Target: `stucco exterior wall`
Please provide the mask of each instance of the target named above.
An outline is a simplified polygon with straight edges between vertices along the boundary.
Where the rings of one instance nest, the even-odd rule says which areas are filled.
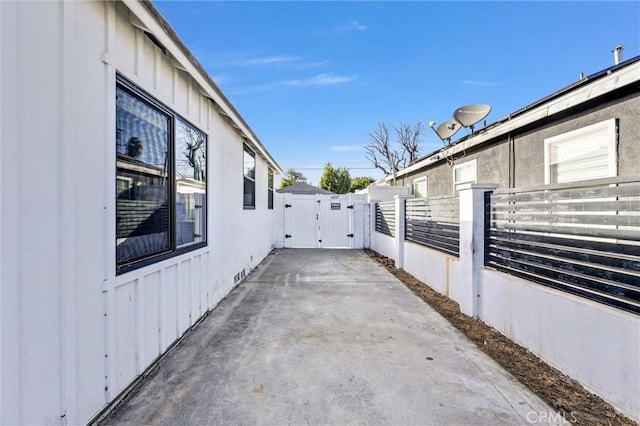
[[[0,424],[78,424],[85,423],[111,401],[208,310],[213,308],[234,286],[234,276],[244,270],[245,275],[269,253],[273,245],[274,210],[267,210],[267,162],[256,154],[256,210],[243,210],[243,141],[234,128],[216,110],[192,74],[152,42],[140,27],[156,23],[139,2],[59,2],[0,2],[0,275]],[[207,134],[208,206],[207,218],[208,246],[116,276],[115,242],[115,192],[116,154],[115,103],[116,71]]]
[[[640,174],[640,118],[640,90],[634,93],[626,95],[620,99],[607,101],[548,123],[514,135],[515,159],[515,187],[524,187],[544,184],[544,140],[548,138],[613,118],[617,118],[619,131],[617,156],[619,176],[631,176]]]
[[[640,174],[640,119],[640,86],[633,88],[627,88],[620,91],[586,103],[581,107],[569,112],[552,116],[524,129],[516,130],[511,133],[514,147],[514,187],[520,188],[544,184],[544,140],[573,130],[613,118],[617,118],[619,131],[617,152],[618,176],[632,176]],[[477,173],[478,183],[498,183],[502,188],[509,187],[509,134],[485,143],[474,149],[466,152],[464,157],[456,161],[457,165],[477,158]],[[444,160],[403,176],[401,183],[410,187],[415,179],[427,176],[429,197],[453,195],[453,172]]]
[[[502,185],[508,186],[509,174],[509,158],[508,143],[504,140],[477,151],[470,151],[456,161],[455,166],[473,160],[477,160],[477,183],[498,183]],[[447,161],[442,161],[432,167],[407,176],[404,180],[404,184],[411,187],[413,181],[425,176],[427,177],[427,185],[428,197],[433,197],[450,196],[455,194],[453,183],[453,167],[448,165]]]

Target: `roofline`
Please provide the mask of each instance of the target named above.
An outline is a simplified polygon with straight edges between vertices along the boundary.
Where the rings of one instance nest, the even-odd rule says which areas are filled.
[[[203,94],[211,101],[219,114],[229,119],[231,124],[245,141],[259,152],[261,156],[267,161],[277,174],[282,174],[283,170],[267,150],[260,140],[202,65],[195,57],[168,22],[150,0],[120,0],[141,22],[142,26],[136,25],[143,30],[152,34],[165,48],[177,62],[180,67],[190,74],[200,86]]]
[[[640,80],[640,56],[636,56],[618,64],[592,74],[528,105],[476,131],[457,140],[449,145],[424,156],[396,173],[396,178],[401,177],[435,163],[447,157],[476,146],[514,130],[551,116],[613,91],[631,84]],[[387,182],[393,179],[392,174],[384,178]]]

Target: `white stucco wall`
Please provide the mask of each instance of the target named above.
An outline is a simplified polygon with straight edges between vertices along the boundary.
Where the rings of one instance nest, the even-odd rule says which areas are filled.
[[[372,184],[363,190],[357,191],[356,194],[366,194],[367,198],[369,202],[386,201],[392,201],[396,195],[410,195],[411,191],[410,187],[402,186],[398,186],[378,185]]]
[[[640,420],[640,320],[638,316],[532,283],[500,272],[483,269],[479,313],[480,319],[539,356],[550,364],[602,397],[630,417]]]
[[[243,270],[247,273],[269,253],[273,245],[274,210],[267,210],[267,162],[256,154],[256,210],[243,210],[242,139],[202,93],[200,85],[169,55],[165,56],[135,25],[151,25],[155,22],[136,1],[136,14],[117,2],[0,2],[0,254],[0,424],[83,424],[102,409],[173,342],[232,289],[234,275]],[[120,275],[115,275],[115,82],[116,70],[208,135],[208,246]]]
[[[396,257],[395,238],[375,231],[375,223],[371,225],[373,229],[370,236],[371,240],[371,249],[387,257],[395,260]],[[370,221],[375,222],[375,220]]]
[[[455,257],[447,254],[410,241],[405,241],[404,246],[404,254],[405,256],[403,269],[438,292],[446,296],[451,297],[451,290],[456,288],[458,270],[459,264],[459,260]]]

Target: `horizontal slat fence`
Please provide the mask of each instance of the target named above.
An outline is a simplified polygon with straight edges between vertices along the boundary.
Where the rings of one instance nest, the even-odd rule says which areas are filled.
[[[407,199],[405,207],[406,216],[405,231],[405,239],[459,257],[459,197],[454,197],[425,199],[419,198]]]
[[[380,202],[376,203],[376,219],[375,228],[376,232],[377,232],[391,236],[395,236],[396,221],[395,214],[395,201],[388,201],[384,202]]]
[[[487,196],[487,243],[485,264],[498,270],[548,286],[631,312],[640,313],[640,178],[612,178],[525,189],[499,190]]]

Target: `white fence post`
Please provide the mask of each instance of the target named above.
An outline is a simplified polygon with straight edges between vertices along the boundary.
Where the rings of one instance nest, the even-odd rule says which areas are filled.
[[[405,229],[405,211],[406,207],[405,200],[412,197],[409,195],[394,195],[395,207],[395,234],[394,238],[395,254],[395,268],[402,269],[404,265],[404,251]]]
[[[470,316],[477,317],[478,313],[482,271],[484,266],[485,230],[485,193],[494,191],[500,185],[487,183],[475,184],[462,184],[458,187],[459,191],[460,227],[460,251],[459,255],[461,276],[460,275],[462,292],[456,298],[462,312]]]
[[[369,248],[376,251],[376,234],[375,236],[376,230],[376,202],[369,202]]]

